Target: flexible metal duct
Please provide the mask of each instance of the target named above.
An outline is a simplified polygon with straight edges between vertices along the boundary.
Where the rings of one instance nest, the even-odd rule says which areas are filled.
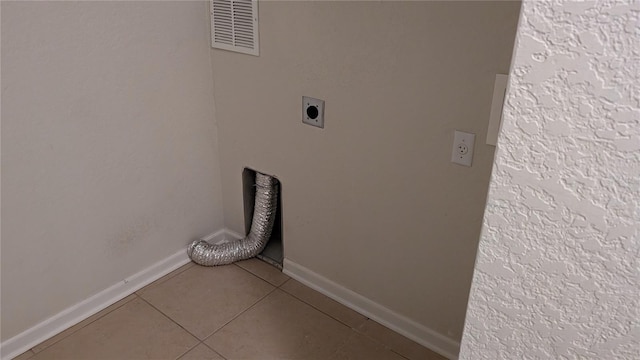
[[[230,264],[234,262],[251,258],[259,254],[265,247],[271,235],[276,215],[278,192],[277,186],[278,182],[275,178],[260,173],[256,173],[256,186],[254,213],[250,232],[245,238],[228,243],[212,245],[203,240],[197,240],[190,244],[188,248],[188,255],[195,263],[205,266],[213,266]]]

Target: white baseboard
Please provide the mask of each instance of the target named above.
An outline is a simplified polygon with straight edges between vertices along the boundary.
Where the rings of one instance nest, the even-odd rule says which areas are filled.
[[[190,261],[185,247],[172,255],[88,298],[77,304],[68,308],[48,319],[5,341],[0,346],[1,360],[7,360],[19,355],[46,340],[78,323],[131,294],[172,271],[186,264]],[[207,238],[224,240],[224,230],[210,234]]]
[[[231,230],[225,228],[201,238],[201,239],[206,241],[212,244],[220,244],[232,241],[238,239],[244,238],[244,236],[237,233]]]
[[[408,318],[393,311],[318,274],[290,260],[285,258],[283,272],[292,278],[369,318],[422,345],[450,359],[457,359],[460,346],[459,342],[453,340]]]
[[[19,355],[55,335],[78,323],[131,294],[172,271],[190,262],[185,248],[168,257],[65,310],[0,344],[0,356],[2,360],[7,360]],[[457,359],[460,344],[453,340],[408,318],[407,318],[310,270],[285,258],[283,272],[293,278],[354,310],[450,359]],[[226,242],[245,237],[228,229],[223,229],[201,238],[214,244]]]
[[[1,360],[7,360],[21,354],[44,341],[78,323],[131,294],[172,271],[186,264],[190,261],[185,247],[172,255],[121,281],[85,300],[68,308],[48,319],[5,341],[0,344],[0,356]],[[201,238],[214,244],[226,242],[244,237],[227,229],[222,229]]]

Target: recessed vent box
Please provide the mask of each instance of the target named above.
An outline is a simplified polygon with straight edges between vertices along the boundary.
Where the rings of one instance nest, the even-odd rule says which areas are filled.
[[[276,216],[271,236],[264,249],[257,257],[262,260],[282,270],[284,257],[282,199],[282,183],[278,180],[278,200],[276,212]],[[249,234],[253,220],[253,215],[255,200],[255,187],[256,171],[245,167],[242,174],[243,190],[245,228],[245,234]]]

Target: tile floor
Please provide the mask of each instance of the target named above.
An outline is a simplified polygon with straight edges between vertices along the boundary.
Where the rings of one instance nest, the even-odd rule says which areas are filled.
[[[290,278],[271,266],[257,259],[252,259],[232,265],[210,268],[189,264],[182,267],[71,328],[38,345],[16,358],[20,360],[61,359],[294,359],[445,359],[439,355],[361,315]]]

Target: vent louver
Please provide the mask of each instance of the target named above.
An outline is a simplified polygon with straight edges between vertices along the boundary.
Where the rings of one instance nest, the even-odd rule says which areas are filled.
[[[211,22],[211,31],[212,47],[232,51],[259,56],[258,5],[257,0],[210,0]]]

